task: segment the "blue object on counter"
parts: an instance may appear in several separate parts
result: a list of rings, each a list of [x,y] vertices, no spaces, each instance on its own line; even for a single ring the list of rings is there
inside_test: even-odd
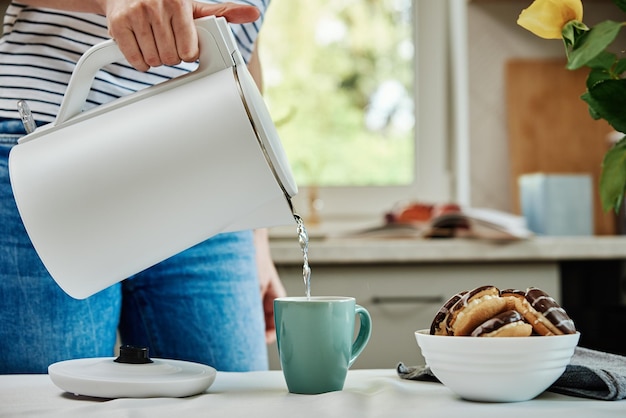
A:
[[[593,200],[592,195],[593,187],[590,175],[568,174],[551,174],[536,173],[519,176],[519,180],[521,208],[529,229],[538,235],[557,236],[584,236],[593,235]]]

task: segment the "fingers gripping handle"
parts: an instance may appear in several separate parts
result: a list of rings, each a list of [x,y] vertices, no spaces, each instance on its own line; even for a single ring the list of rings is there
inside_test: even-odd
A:
[[[95,45],[85,52],[78,61],[71,77],[58,114],[53,124],[55,126],[64,123],[81,112],[97,73],[102,67],[120,61],[124,61],[124,57],[116,42],[111,39]],[[232,41],[232,36],[224,18],[211,16],[194,20],[197,28],[200,53],[199,66],[193,73],[198,76],[209,75],[226,68],[233,66],[233,54],[236,47]]]

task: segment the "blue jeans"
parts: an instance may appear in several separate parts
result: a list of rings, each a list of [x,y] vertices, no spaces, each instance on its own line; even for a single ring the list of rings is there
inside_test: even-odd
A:
[[[9,151],[22,133],[19,121],[0,121],[0,255],[0,373],[46,373],[49,364],[66,359],[113,356],[117,330],[123,343],[149,347],[151,357],[170,358],[204,363],[224,371],[267,370],[267,350],[264,337],[264,319],[256,267],[252,231],[220,234],[132,277],[83,300],[76,300],[65,294],[52,279],[39,259],[25,231],[13,199],[7,168]]]

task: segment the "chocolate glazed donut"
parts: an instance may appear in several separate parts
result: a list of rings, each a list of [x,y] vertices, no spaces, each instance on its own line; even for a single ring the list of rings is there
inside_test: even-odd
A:
[[[524,292],[514,291],[505,291],[501,292],[502,296],[512,296],[515,304],[515,309],[520,312],[531,325],[536,333],[542,335],[551,335],[574,334],[576,330],[573,320],[569,317],[564,309],[550,296],[540,289],[531,287]]]
[[[452,307],[446,321],[447,326],[455,336],[468,336],[479,325],[488,319],[508,309],[508,300],[504,298],[500,297],[500,292],[498,288],[489,285],[475,288],[462,296]]]
[[[533,329],[531,325],[526,322],[520,313],[514,310],[508,310],[486,321],[473,330],[471,334],[472,337],[509,337],[530,336]]]
[[[439,310],[435,316],[431,325],[430,330],[430,335],[452,335],[452,331],[447,327],[447,319],[451,309],[461,298],[468,291],[463,291],[456,294],[449,298]]]

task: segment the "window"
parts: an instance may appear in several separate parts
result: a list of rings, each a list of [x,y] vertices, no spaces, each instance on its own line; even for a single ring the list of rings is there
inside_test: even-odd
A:
[[[454,126],[450,122],[449,52],[451,3],[463,4],[463,0],[320,0],[314,1],[272,0],[261,36],[260,54],[264,75],[264,94],[293,169],[300,191],[294,202],[296,208],[305,219],[316,210],[323,221],[362,221],[371,223],[397,202],[411,200],[441,201],[453,199],[451,175]]]

